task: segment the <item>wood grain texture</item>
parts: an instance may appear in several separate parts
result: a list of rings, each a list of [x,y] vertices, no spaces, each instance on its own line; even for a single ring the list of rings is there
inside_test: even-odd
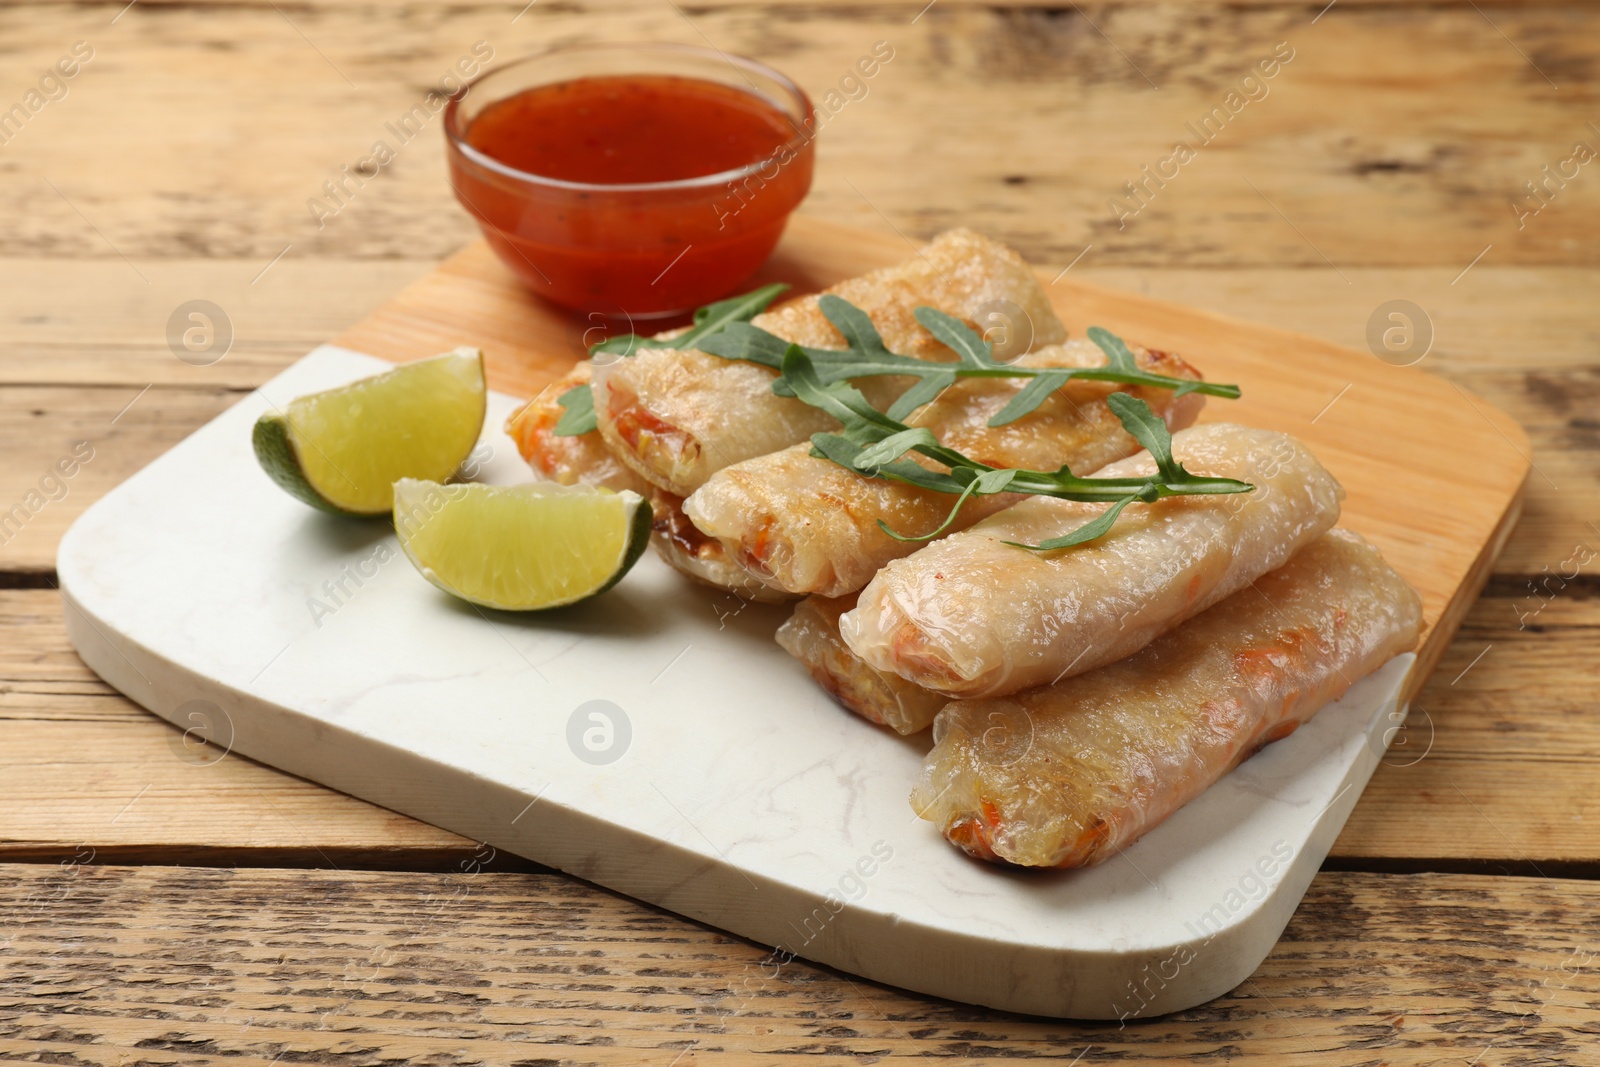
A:
[[[461,245],[471,229],[442,182],[442,139],[435,120],[320,227],[306,203],[359,159],[480,39],[502,58],[573,39],[672,40],[745,53],[774,63],[822,99],[878,39],[892,43],[896,58],[826,125],[810,210],[840,223],[894,226],[918,238],[976,218],[1041,262],[1065,262],[1093,243],[1087,265],[1293,265],[1324,272],[1329,288],[1346,284],[1332,267],[1429,265],[1451,278],[1491,243],[1484,265],[1595,265],[1600,177],[1586,166],[1520,229],[1509,200],[1584,141],[1600,145],[1587,95],[1600,14],[1592,5],[1340,4],[1312,24],[1321,5],[1112,4],[1017,8],[938,3],[915,21],[912,4],[812,8],[808,5],[533,4],[515,1],[451,6],[382,3],[206,4],[202,21],[189,4],[138,5],[112,25],[121,4],[14,4],[0,14],[10,54],[1,100],[13,101],[75,40],[89,40],[97,52],[64,99],[43,109],[5,150],[15,222],[0,233],[0,255],[152,261],[173,257],[242,257],[262,268],[278,254],[439,259]],[[1282,40],[1296,56],[1135,218],[1120,223],[1107,203],[1182,140]]]
[[[456,835],[254,763],[220,749],[186,741],[183,732],[137,707],[97,678],[69,649],[59,595],[49,590],[0,590],[0,627],[7,636],[0,648],[0,857],[54,860],[89,842],[105,856],[158,852],[164,862],[269,862],[273,857],[314,866],[436,864],[472,846]]]
[[[1026,1018],[920,998],[796,961],[779,968],[759,948],[567,878],[464,867],[446,875],[102,867],[86,851],[65,865],[0,867],[0,1055],[73,1064],[293,1062],[614,1065],[964,1062],[1181,1063],[1198,1056],[1227,1062],[1428,1065],[1479,1063],[1564,1067],[1589,1062],[1600,1033],[1600,885],[1540,879],[1323,873],[1261,970],[1235,991],[1203,1007],[1152,1021],[1083,1025]]]
[[[53,573],[56,546],[68,526],[85,507],[238,400],[240,393],[224,389],[163,389],[122,386],[57,386],[17,386],[0,390],[0,453],[6,457],[0,508],[0,560],[11,573]]]
[[[165,259],[142,267],[147,283],[116,259],[0,259],[0,387],[70,384],[140,388],[251,389],[356,321],[437,265],[425,260],[307,259],[288,257],[252,285],[263,264],[250,260]],[[233,336],[226,354],[204,366],[181,360],[168,338],[169,320],[182,304],[207,299],[220,307]]]
[[[1492,578],[1335,846],[1334,864],[1595,872],[1593,666],[1600,632],[1593,562],[1559,577],[1599,541],[1599,172],[1588,165],[1519,230],[1509,200],[1593,131],[1598,9],[1572,3],[1340,2],[1332,8],[1267,0],[1094,4],[821,0],[776,4],[546,3],[459,1],[139,2],[116,2],[0,6],[0,109],[14,103],[75,40],[92,41],[97,59],[0,156],[0,510],[20,499],[73,440],[95,434],[96,458],[0,554],[0,596],[0,856],[46,862],[0,871],[0,1058],[89,1063],[285,1062],[772,1063],[801,1052],[823,1062],[924,1059],[1081,1061],[1499,1065],[1593,1063],[1596,1013],[1592,882],[1323,873],[1263,972],[1206,1010],[1120,1032],[998,1016],[900,995],[797,964],[766,980],[760,950],[558,877],[458,878],[325,872],[117,871],[88,894],[71,872],[86,843],[105,861],[455,869],[472,844],[230,756],[213,766],[182,762],[173,731],[104,689],[68,650],[48,582],[58,535],[85,504],[314,345],[335,336],[474,235],[443,185],[438,130],[427,130],[320,230],[305,205],[479,39],[503,57],[562,40],[650,37],[716,45],[771,60],[820,97],[873,40],[891,40],[897,59],[825,130],[809,215],[918,239],[958,222],[1012,241],[1036,262],[1074,265],[1071,277],[1362,347],[1369,314],[1394,296],[1418,301],[1437,329],[1425,366],[1488,398],[1528,428],[1536,467],[1520,522]],[[1106,204],[1279,39],[1297,58],[1122,229]],[[237,330],[233,351],[209,368],[179,363],[164,338],[172,309],[195,297],[222,304]]]
[[[440,264],[426,260],[284,259],[260,284],[250,286],[253,261],[162,260],[148,268],[153,290],[116,260],[0,259],[0,386],[66,384],[250,389],[317,345],[341,334]],[[1463,382],[1480,373],[1504,372],[1500,385],[1513,400],[1525,394],[1520,376],[1592,371],[1600,359],[1600,336],[1592,307],[1579,297],[1600,288],[1600,269],[1478,266],[1456,286],[1436,267],[1347,269],[1353,285],[1330,287],[1320,270],[1242,267],[1095,267],[1085,258],[1069,274],[1085,282],[1311,335],[1358,351],[1366,346],[1366,323],[1377,306],[1397,296],[1414,300],[1427,311],[1436,332],[1432,349],[1418,366]],[[230,352],[211,366],[192,366],[176,358],[165,336],[167,318],[183,301],[208,298],[223,308],[236,334]],[[1534,428],[1558,390],[1527,398],[1526,410],[1512,410],[1522,424]],[[1052,278],[1067,261],[1039,263]],[[1566,405],[1594,399],[1594,388]],[[988,229],[982,212],[970,224]],[[93,306],[85,307],[84,293],[94,293]]]

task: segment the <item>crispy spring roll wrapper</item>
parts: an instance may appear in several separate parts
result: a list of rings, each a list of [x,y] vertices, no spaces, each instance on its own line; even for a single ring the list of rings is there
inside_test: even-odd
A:
[[[694,581],[723,589],[743,599],[778,602],[794,599],[791,595],[766,585],[727,558],[720,544],[697,531],[681,511],[682,499],[654,488],[615,458],[596,432],[579,435],[557,435],[552,431],[564,412],[557,400],[570,389],[590,382],[591,363],[583,361],[509,418],[505,428],[523,457],[539,475],[562,484],[590,484],[618,490],[630,489],[650,499],[653,513],[652,547],[668,564]]]
[[[699,583],[728,591],[741,599],[781,604],[795,599],[794,595],[764,583],[728,558],[721,545],[695,528],[682,513],[682,498],[651,487],[644,492],[651,503],[653,515],[651,544],[661,558],[681,573]]]
[[[1414,648],[1422,619],[1419,595],[1359,535],[1336,529],[1313,542],[1286,564],[1118,663],[1008,698],[953,701],[937,716],[934,744],[911,796],[912,808],[968,853],[986,860],[1041,867],[1080,867],[1100,862],[1134,842],[1267,743],[1283,738],[1387,659]]]
[[[888,727],[905,736],[926,729],[950,699],[915,685],[897,676],[875,670],[850,652],[838,634],[838,617],[854,605],[854,597],[830,598],[811,596],[797,605],[791,617],[777,630],[776,642],[804,665],[814,680],[843,706],[874,723]]]
[[[812,456],[807,442],[720,470],[686,501],[685,512],[698,528],[720,541],[729,556],[765,582],[796,593],[838,597],[859,591],[885,564],[918,550],[920,543],[897,540],[883,531],[879,519],[903,535],[918,535],[940,526],[955,500],[950,495],[882,479],[864,477],[826,459]],[[1075,380],[1053,394],[1032,413],[1002,428],[987,424],[1027,383],[1027,379],[963,378],[907,419],[908,424],[930,428],[946,445],[990,466],[1053,470],[1066,463],[1078,474],[1088,474],[1141,450],[1104,401],[1116,384]],[[1191,425],[1205,402],[1197,392],[1175,400],[1172,390],[1139,387],[1126,391],[1146,401],[1173,431]],[[1032,351],[1017,362],[1042,367],[1102,367],[1108,361],[1097,345],[1079,340]],[[951,528],[958,531],[1020,500],[1015,494],[970,497]],[[1178,356],[1138,348],[1134,357],[1143,370],[1197,380],[1201,375]]]
[[[834,419],[794,398],[776,396],[770,391],[775,372],[753,363],[727,360],[694,350],[649,349],[595,368],[593,383],[598,430],[614,453],[649,482],[683,497],[695,491],[718,469],[807,440],[812,433],[838,427]],[[996,308],[1014,320],[995,346],[996,358],[1013,359],[1029,348],[1063,341],[1065,333],[1032,269],[1013,250],[967,229],[946,231],[904,263],[840,283],[827,290],[866,310],[890,350],[925,359],[949,359],[952,355],[914,319],[914,308],[927,304],[970,322]],[[753,324],[789,341],[816,348],[844,348],[845,340],[817,308],[818,295],[808,295],[754,317]],[[885,408],[911,380],[886,376],[861,383],[872,403]]]
[[[1171,497],[1126,508],[1106,536],[1072,548],[1040,553],[1005,543],[1037,544],[1091,521],[1110,505],[1034,497],[886,566],[861,592],[857,607],[839,620],[844,641],[871,666],[954,696],[1001,696],[1068,677],[1129,656],[1159,635],[1275,569],[1337,522],[1343,490],[1302,444],[1280,433],[1228,424],[1207,424],[1173,435],[1173,453],[1193,474],[1247,480],[1257,487],[1247,494]],[[1153,457],[1142,452],[1097,471],[1099,477],[1147,476],[1157,471]]]
[[[521,456],[543,477],[565,485],[591,484],[619,491],[627,489],[649,496],[649,486],[613,455],[596,432],[579,435],[556,435],[553,430],[564,412],[558,401],[561,396],[576,386],[589,384],[592,368],[588,360],[579,363],[508,419],[505,430],[515,443]]]

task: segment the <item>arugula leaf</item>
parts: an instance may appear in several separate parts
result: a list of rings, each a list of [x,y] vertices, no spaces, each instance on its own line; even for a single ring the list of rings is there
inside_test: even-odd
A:
[[[591,346],[589,355],[608,354],[627,356],[642,348],[661,348],[684,349],[695,347],[697,342],[718,332],[733,322],[745,322],[765,310],[772,300],[790,287],[785,283],[776,283],[756,290],[707,305],[696,310],[691,328],[683,333],[665,340],[646,337],[631,333],[611,338]]]
[[[799,345],[791,344],[785,353],[781,367],[782,374],[796,395],[807,403],[831,414],[845,427],[845,437],[861,445],[882,440],[887,436],[910,429],[873,407],[860,392],[844,380],[825,381],[820,377],[810,356]]]
[[[775,283],[753,291],[699,308],[694,314],[692,328],[672,338],[660,340],[631,333],[608,339],[590,347],[590,357],[600,354],[612,354],[626,357],[643,348],[687,349],[735,324],[743,324],[766,309],[773,299],[790,287],[785,283]],[[552,432],[557,435],[574,436],[593,431],[597,428],[590,385],[580,385],[566,392],[557,401],[564,410]]]
[[[918,409],[933,401],[956,381],[955,371],[928,373],[895,400],[888,410],[888,414],[893,418],[902,420]]]
[[[967,482],[942,523],[932,531],[921,535],[902,535],[890,527],[886,521],[880,518],[876,521],[881,530],[891,538],[904,542],[918,542],[932,540],[943,534],[955,522],[960,510],[969,498],[980,489],[980,478],[974,477]]]
[[[726,359],[756,363],[774,370],[781,370],[782,358],[789,344],[770,332],[745,322],[729,323],[722,331],[702,341],[701,350]]]
[[[933,307],[922,306],[914,309],[914,316],[934,337],[957,354],[963,367],[978,369],[990,369],[1005,366],[994,361],[992,357],[992,345],[959,319]]]
[[[1108,403],[1127,431],[1151,452],[1158,471],[1149,477],[1081,478],[1064,465],[1055,472],[990,467],[942,444],[927,427],[910,427],[871,406],[849,381],[824,379],[807,348],[790,344],[781,361],[782,377],[800,400],[826,411],[841,422],[842,432],[813,434],[811,452],[865,476],[895,480],[957,497],[943,524],[930,533],[915,536],[898,533],[880,519],[879,525],[889,536],[906,541],[931,539],[947,531],[971,496],[1009,492],[1111,504],[1103,514],[1062,536],[1019,547],[1042,551],[1075,546],[1105,535],[1127,505],[1177,495],[1228,494],[1254,491],[1255,486],[1238,480],[1194,475],[1173,458],[1169,430],[1144,401],[1123,393],[1112,393]],[[946,468],[943,472],[902,456],[912,452]]]
[[[942,535],[954,522],[961,508],[970,495],[977,494],[990,495],[1005,492],[1021,471],[1010,469],[997,469],[983,472],[970,480],[962,491],[942,524],[927,534],[916,536],[908,536],[897,533],[882,519],[878,519],[878,526],[889,536],[900,541],[928,541]]]
[[[597,428],[591,388],[586,384],[577,386],[562,394],[558,399],[558,403],[564,410],[551,432],[556,435],[575,436],[590,432]]]
[[[867,313],[834,294],[822,294],[818,300],[818,309],[843,335],[850,349],[869,356],[890,354],[879,333]]]
[[[954,365],[937,363],[893,353],[880,347],[869,351],[855,348],[827,349],[803,347],[803,351],[812,361],[820,378],[824,381],[891,375],[922,377],[935,373],[953,372]],[[748,323],[736,323],[701,343],[701,350],[725,359],[753,362],[776,371],[782,371],[783,356],[791,343]],[[773,384],[773,392],[784,397],[793,395],[786,381],[780,377]],[[830,298],[859,313],[853,306],[829,294]],[[872,335],[882,345],[874,328]]]
[[[932,307],[915,307],[914,316],[933,336],[958,356],[952,363],[920,359],[889,351],[867,314],[834,294],[823,294],[817,307],[847,340],[845,349],[802,348],[822,383],[882,376],[902,376],[917,379],[888,410],[893,419],[904,419],[962,377],[995,377],[1032,379],[988,422],[993,428],[1010,424],[1037,409],[1048,396],[1074,378],[1171,390],[1179,397],[1192,392],[1235,399],[1241,393],[1237,386],[1174,377],[1143,371],[1124,341],[1100,327],[1092,327],[1087,334],[1107,355],[1107,367],[1055,368],[1000,363],[993,360],[992,345],[961,320]],[[752,362],[781,372],[788,342],[747,322],[735,322],[699,344],[701,350],[722,358]],[[789,380],[780,374],[772,389],[779,396],[794,396]]]
[[[1007,545],[1035,551],[1048,551],[1076,546],[1099,538],[1109,532],[1124,508],[1139,498],[1135,496],[1128,496],[1116,502],[1097,518],[1064,535],[1043,541],[1036,545],[1006,541]]]
[[[1146,403],[1125,393],[1116,392],[1107,396],[1107,404],[1126,429],[1155,459],[1162,477],[1169,481],[1179,481],[1188,474],[1175,460],[1170,450],[1171,438],[1164,421],[1156,417]]]
[[[857,465],[877,467],[893,461],[919,445],[938,447],[939,442],[932,431],[924,427],[916,427],[897,432],[863,449],[856,458]]]
[[[1119,373],[1138,373],[1136,359],[1121,338],[1098,326],[1087,329],[1087,337],[1107,354],[1110,368]],[[1175,397],[1181,397],[1192,392],[1199,392],[1231,398],[1236,398],[1241,394],[1237,386],[1219,386],[1216,392],[1203,388],[1200,382],[1190,379],[1182,379],[1180,384],[1175,390]]]
[[[1131,352],[1121,338],[1098,326],[1092,326],[1087,331],[1087,337],[1106,353],[1111,368],[1120,372],[1137,371],[1136,362]]]
[[[1061,369],[1042,373],[1027,383],[989,422],[990,427],[1000,427],[1014,422],[1037,409],[1046,397],[1068,382],[1074,376],[1071,370]]]

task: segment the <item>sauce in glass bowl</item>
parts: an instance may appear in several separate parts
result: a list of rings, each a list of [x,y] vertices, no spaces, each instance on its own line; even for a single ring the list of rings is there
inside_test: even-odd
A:
[[[451,101],[446,117],[451,179],[458,197],[507,266],[534,292],[568,307],[616,318],[672,315],[731,293],[765,261],[812,180],[813,115],[804,93],[780,75],[750,61],[684,45],[590,45],[554,50],[488,72]]]

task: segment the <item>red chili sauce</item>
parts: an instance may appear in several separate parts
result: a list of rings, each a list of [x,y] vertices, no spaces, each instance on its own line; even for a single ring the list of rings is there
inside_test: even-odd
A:
[[[696,306],[734,291],[771,254],[789,214],[809,189],[812,168],[811,135],[771,102],[741,88],[666,74],[586,77],[532,88],[484,107],[464,132],[470,147],[526,175],[589,186],[577,189],[511,177],[452,152],[452,174],[458,195],[505,260],[534,291],[570,307],[611,316],[657,314]],[[707,177],[759,164],[737,180],[633,190],[626,186]]]

